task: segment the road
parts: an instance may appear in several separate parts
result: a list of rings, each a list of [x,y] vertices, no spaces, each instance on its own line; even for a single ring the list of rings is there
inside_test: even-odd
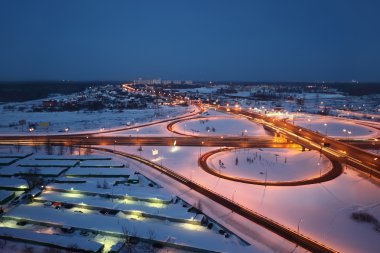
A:
[[[367,173],[371,176],[374,176],[380,179],[380,156],[366,151],[359,148],[316,132],[314,132],[302,127],[296,126],[286,121],[268,117],[250,110],[245,110],[237,108],[220,107],[214,106],[208,106],[214,109],[243,116],[253,120],[274,132],[284,136],[288,139],[305,147],[311,149],[318,150],[322,153],[330,157],[334,157],[334,160],[347,164]]]
[[[89,147],[93,145],[119,145],[152,146],[173,146],[175,141],[177,146],[194,146],[237,147],[297,147],[301,146],[311,149],[318,150],[331,159],[336,169],[332,170],[331,174],[327,173],[312,183],[316,183],[320,180],[334,179],[342,171],[340,163],[346,163],[380,178],[380,163],[379,156],[366,152],[351,145],[308,130],[304,128],[295,126],[285,121],[277,120],[249,111],[229,108],[230,112],[253,120],[274,132],[285,136],[292,143],[276,142],[270,137],[198,137],[137,137],[103,136],[101,134],[128,130],[161,123],[174,121],[169,119],[137,126],[114,129],[96,133],[87,133],[41,136],[28,135],[18,136],[0,136],[0,143],[4,145],[39,145],[43,144],[62,145],[79,145],[83,147]],[[111,149],[95,148],[103,151],[110,152],[139,161],[159,171],[231,210],[236,213],[313,252],[337,252],[332,249],[320,243],[274,221],[256,212],[238,204],[213,191],[166,168],[140,157]],[[198,114],[194,112],[194,114],[176,118],[176,120],[186,119]],[[199,163],[206,162],[207,157],[203,155]],[[226,107],[219,107],[218,110],[226,111]],[[324,147],[324,143],[329,143],[329,147]]]
[[[274,142],[272,137],[248,137],[244,138],[240,137],[226,137],[222,138],[218,137],[131,137],[109,136],[103,136],[90,135],[86,136],[26,136],[0,136],[0,143],[3,145],[43,145],[47,144],[56,145],[64,145],[68,146],[73,145],[118,145],[141,146],[173,146],[175,141],[177,146],[199,146],[222,147],[228,146],[231,147],[242,147],[240,148],[253,147],[290,148],[299,147],[299,145],[283,142]]]
[[[312,252],[338,252],[333,249],[321,243],[303,235],[300,233],[264,216],[259,213],[245,207],[223,196],[218,193],[180,175],[166,167],[154,163],[150,161],[135,155],[115,150],[104,148],[94,148],[94,149],[112,153],[125,157],[133,159],[151,167],[184,185],[192,189],[238,214],[272,231],[290,241],[291,241]]]
[[[207,172],[218,177],[233,181],[250,184],[272,186],[296,186],[321,183],[332,180],[342,174],[343,170],[342,166],[339,162],[335,160],[331,160],[333,168],[326,173],[321,175],[321,176],[308,179],[293,181],[269,181],[255,180],[247,178],[243,178],[229,175],[222,173],[210,167],[207,163],[207,159],[211,156],[220,152],[228,151],[233,149],[226,148],[219,150],[213,150],[202,155],[199,160],[199,164],[202,169]]]

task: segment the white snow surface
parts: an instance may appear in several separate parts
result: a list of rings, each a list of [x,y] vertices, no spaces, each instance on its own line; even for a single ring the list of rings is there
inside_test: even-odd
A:
[[[236,117],[208,117],[206,118],[193,119],[184,121],[178,123],[173,126],[173,130],[182,133],[190,135],[194,135],[225,136],[259,136],[268,135],[265,131],[262,126],[252,122],[247,119]]]
[[[229,239],[225,239],[224,236],[212,232],[203,226],[169,222],[164,222],[153,219],[128,219],[126,215],[120,213],[115,216],[108,216],[90,212],[85,214],[79,213],[74,213],[63,209],[59,210],[51,208],[43,208],[41,204],[34,203],[29,205],[23,205],[9,212],[5,217],[15,217],[33,220],[42,222],[60,224],[64,224],[68,226],[79,228],[85,228],[116,233],[123,234],[123,227],[128,227],[129,230],[135,232],[140,237],[148,238],[150,229],[155,231],[155,239],[162,241],[172,240],[176,243],[190,246],[200,248],[218,251],[229,252],[235,251],[242,252],[251,252],[249,247],[242,245]]]
[[[10,228],[11,227],[0,227],[0,235],[4,235],[19,239],[24,239],[36,242],[47,243],[63,247],[69,248],[73,245],[75,245],[77,249],[85,250],[89,251],[96,252],[101,249],[103,245],[97,242],[91,241],[84,237],[78,236],[70,236],[42,233],[38,233],[30,230]]]
[[[162,216],[167,217],[172,217],[184,219],[191,219],[195,214],[187,212],[187,209],[181,206],[180,203],[176,204],[153,203],[141,201],[126,200],[114,199],[110,199],[102,197],[96,196],[87,196],[83,195],[73,194],[60,193],[52,191],[44,191],[42,195],[36,199],[47,201],[57,201],[67,203],[80,204],[84,204],[88,206],[94,207],[98,207],[121,210],[128,211],[140,211],[149,214]]]
[[[194,110],[193,106],[186,107],[178,106],[174,107],[170,106],[160,106],[160,116],[156,116],[157,110],[148,108],[144,109],[125,110],[122,112],[111,111],[89,112],[84,111],[72,112],[17,112],[5,110],[1,106],[0,117],[2,120],[0,124],[0,134],[45,134],[57,133],[58,131],[62,131],[66,128],[70,129],[68,133],[103,129],[105,130],[117,127],[124,126],[128,123],[134,124],[137,123],[146,123],[152,121],[185,114]],[[25,120],[32,123],[50,122],[50,127],[38,127],[33,132],[28,133],[28,126],[19,126],[9,127],[9,124],[14,123],[18,124],[19,120]]]
[[[267,180],[268,182],[273,181],[277,182],[282,181],[292,181],[308,179],[317,177],[331,169],[332,165],[330,161],[326,157],[322,156],[316,151],[307,151],[303,152],[295,149],[264,148],[262,149],[237,149],[223,152],[212,155],[208,160],[208,164],[218,172],[231,176],[246,178],[263,181]],[[219,166],[219,159],[225,165]],[[236,165],[236,158],[238,159],[238,163]]]
[[[379,194],[380,180],[372,179],[368,181],[368,176],[355,170],[346,169],[344,174],[334,180],[318,184],[293,187],[267,187],[255,185],[251,185],[220,179],[205,172],[198,167],[197,161],[200,151],[205,152],[212,148],[184,147],[178,147],[174,153],[171,147],[145,147],[142,156],[151,160],[155,159],[149,151],[154,148],[159,150],[160,158],[157,163],[161,163],[184,176],[197,182],[245,206],[281,223],[297,232],[298,223],[301,233],[332,247],[341,252],[377,252],[380,245],[379,234],[371,224],[357,222],[351,218],[351,212],[360,208],[367,210],[380,221],[380,199]],[[164,187],[169,187],[175,192],[187,197],[186,190],[173,180],[169,180],[163,175],[147,170],[140,169],[143,173],[156,175],[156,180],[160,182],[167,182]],[[246,228],[244,223],[234,220],[232,227],[238,227],[237,234],[246,239],[253,240],[248,234],[242,234]],[[267,238],[261,238],[263,243],[268,247],[278,250],[279,245]],[[120,150],[139,155],[140,153],[133,147],[116,147]],[[207,198],[200,197],[207,204]],[[212,212],[218,211],[211,207]],[[230,222],[224,219],[220,222]],[[191,203],[191,198],[187,201]]]
[[[11,178],[7,177],[0,177],[0,188],[1,186],[6,187],[20,188],[27,189],[28,187],[27,182],[23,179],[12,177]]]
[[[27,174],[46,175],[52,175],[57,176],[64,170],[68,168],[62,167],[30,167],[12,166],[8,166],[0,169],[0,175],[2,175],[11,176],[18,173]]]
[[[380,136],[380,131],[374,128],[369,127],[357,124],[353,120],[340,119],[329,117],[319,117],[317,116],[309,117],[296,117],[295,124],[304,127],[313,131],[317,131],[322,134],[326,134],[331,137],[351,139],[366,139],[375,137]],[[351,132],[351,134],[348,133]]]

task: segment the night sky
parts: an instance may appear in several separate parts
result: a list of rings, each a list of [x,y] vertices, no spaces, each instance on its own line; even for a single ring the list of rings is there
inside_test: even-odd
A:
[[[0,81],[51,80],[123,80],[134,79],[138,77],[149,78],[161,77],[165,79],[264,81],[347,81],[354,79],[361,81],[380,81],[380,1],[322,0],[280,0],[276,1],[232,0],[154,0],[70,1],[34,1],[0,0]]]

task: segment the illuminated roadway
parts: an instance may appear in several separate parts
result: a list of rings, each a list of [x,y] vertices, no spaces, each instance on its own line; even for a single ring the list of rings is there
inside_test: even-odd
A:
[[[283,225],[275,221],[233,201],[206,187],[184,177],[166,167],[159,165],[141,157],[127,153],[115,150],[103,148],[93,148],[99,150],[109,152],[129,158],[133,159],[151,167],[170,177],[194,190],[198,192],[219,204],[220,204],[238,214],[272,231],[290,241],[294,242],[298,245],[313,252],[338,252],[327,246]]]
[[[10,144],[17,145],[38,145],[43,144],[62,145],[77,145],[87,147],[91,145],[142,145],[147,146],[151,145],[168,146],[172,146],[176,140],[176,145],[181,146],[252,147],[293,147],[298,145],[292,143],[274,142],[272,138],[264,137],[227,137],[223,138],[213,137],[131,137],[109,136],[99,136],[99,134],[128,130],[131,129],[171,121],[174,119],[169,119],[158,122],[154,122],[138,126],[115,129],[96,133],[90,133],[41,136],[0,136],[0,143],[4,145]],[[241,110],[230,109],[230,112],[252,119],[275,132],[284,136],[288,139],[307,148],[319,150],[332,160],[336,164],[343,162],[370,173],[372,175],[379,176],[379,163],[378,156],[364,151],[352,146],[322,135],[310,131],[304,128],[292,125],[284,121],[274,120],[263,115],[247,111]],[[169,169],[137,156],[110,149],[90,147],[91,148],[113,153],[139,161],[159,171],[231,210],[236,213],[313,252],[337,252],[331,248],[303,235],[233,201],[195,182],[184,177]],[[331,147],[324,147],[322,143],[329,143]],[[182,118],[188,118],[196,114],[184,116]],[[217,109],[226,111],[226,108],[221,107]],[[329,175],[333,179],[335,175]]]
[[[226,112],[226,111],[249,118],[278,134],[285,136],[286,138],[307,148],[317,150],[331,158],[331,157],[340,162],[345,163],[369,174],[376,177],[380,178],[380,156],[366,151],[359,148],[335,139],[325,136],[302,127],[296,126],[284,120],[280,120],[268,117],[267,116],[250,111],[237,108],[218,107],[210,106],[215,109]]]
[[[232,176],[222,173],[210,167],[207,163],[207,159],[211,156],[219,152],[230,151],[230,148],[225,148],[220,150],[213,150],[202,155],[199,160],[199,164],[202,169],[211,174],[218,177],[233,181],[250,184],[272,186],[296,186],[312,184],[321,183],[334,179],[343,173],[343,169],[341,165],[338,161],[331,160],[333,166],[331,170],[326,173],[322,174],[318,177],[315,177],[301,180],[293,181],[269,181],[257,180]]]

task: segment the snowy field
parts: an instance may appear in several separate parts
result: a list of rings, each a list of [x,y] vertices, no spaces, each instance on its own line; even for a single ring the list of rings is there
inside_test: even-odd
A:
[[[72,155],[57,155],[47,156],[44,149],[40,149],[37,153],[18,161],[14,165],[2,167],[0,171],[9,169],[9,176],[11,171],[16,168],[28,169],[31,167],[21,167],[16,165],[22,164],[33,165],[40,162],[44,166],[62,166],[70,163],[71,168],[45,186],[45,190],[31,203],[24,197],[17,202],[8,205],[0,230],[0,234],[6,234],[11,237],[32,242],[48,244],[55,241],[62,247],[68,247],[78,243],[84,250],[93,250],[105,245],[107,250],[123,236],[126,227],[133,235],[143,238],[156,240],[171,244],[222,252],[252,252],[250,246],[230,232],[212,221],[213,229],[200,225],[203,215],[189,210],[195,202],[189,204],[176,197],[170,190],[162,187],[139,172],[141,168],[131,160],[113,155],[111,160],[91,160],[91,155],[86,155],[81,159]],[[26,181],[15,177],[1,178],[0,185],[4,186]],[[110,158],[109,154],[95,151],[93,159]],[[83,168],[79,166],[78,160],[86,160],[80,163],[92,166],[108,166],[108,168]],[[59,228],[63,225],[74,228],[74,232],[67,233]],[[101,210],[113,210],[118,214],[102,214]],[[121,168],[109,168],[109,165],[122,164],[127,166]],[[32,147],[21,147],[21,152],[36,150]],[[41,167],[40,170],[63,169],[59,167]],[[181,249],[175,250],[170,247],[164,247],[172,252],[187,252]],[[138,180],[134,183],[129,183],[128,176]],[[98,240],[99,232],[109,234],[100,236],[105,239]],[[127,177],[115,177],[115,174],[123,173]],[[12,150],[8,147],[2,147],[0,151]],[[19,220],[28,222],[25,224],[16,224]],[[32,245],[31,248],[39,250],[40,246]],[[53,148],[53,153],[57,153],[59,148]],[[82,174],[86,177],[74,177]],[[149,244],[145,249],[150,249]],[[38,225],[32,222],[40,222]],[[219,230],[223,231],[222,235]]]
[[[271,181],[277,182],[282,181],[293,181],[313,178],[317,177],[331,169],[332,165],[330,161],[326,157],[322,156],[316,151],[302,151],[294,149],[287,149],[266,148],[262,149],[240,149],[222,152],[212,155],[208,160],[209,166],[220,173],[232,176],[270,182]]]
[[[3,176],[24,175],[28,174],[33,175],[49,176],[51,177],[53,176],[57,176],[65,170],[68,168],[62,167],[29,167],[13,166],[9,166],[0,169],[0,175]]]
[[[8,213],[5,217],[16,217],[28,220],[33,220],[48,224],[58,223],[77,228],[105,231],[116,234],[123,235],[123,227],[129,228],[131,232],[142,238],[149,238],[153,233],[155,240],[172,242],[176,244],[183,245],[204,249],[218,251],[226,251],[231,252],[235,250],[239,252],[249,252],[248,248],[241,244],[232,237],[227,239],[222,235],[215,233],[200,225],[184,224],[180,223],[164,222],[142,217],[133,219],[127,218],[125,214],[119,213],[114,216],[107,216],[92,212],[84,213],[78,213],[67,211],[57,210],[53,208],[45,208],[40,204],[35,203],[21,206]]]
[[[262,126],[243,118],[233,117],[209,117],[205,118],[186,120],[173,125],[173,130],[188,135],[207,136],[257,136],[268,135],[265,131]]]
[[[177,134],[175,134],[166,129],[169,122],[164,122],[166,123],[161,123],[149,126],[127,130],[114,132],[110,133],[105,133],[103,134],[101,133],[97,135],[101,136],[130,136],[137,137],[158,136],[177,136]]]
[[[380,245],[379,232],[375,230],[376,226],[372,223],[356,221],[351,217],[352,213],[361,210],[367,212],[380,221],[380,200],[379,196],[380,180],[370,179],[366,174],[347,168],[344,174],[334,180],[318,184],[293,187],[282,187],[249,185],[217,178],[205,172],[198,167],[197,161],[200,151],[198,147],[177,147],[176,153],[169,147],[144,147],[143,156],[150,160],[157,159],[152,156],[151,149],[158,148],[160,158],[156,161],[174,170],[189,179],[195,180],[199,183],[237,202],[285,225],[297,231],[298,227],[300,232],[325,244],[333,247],[340,252],[354,253],[359,252],[378,252]],[[164,187],[168,187],[182,196],[188,203],[201,199],[206,214],[221,217],[218,221],[226,226],[235,228],[235,232],[243,238],[250,242],[258,240],[257,234],[266,235],[259,241],[272,251],[289,252],[293,250],[283,240],[279,246],[279,239],[273,240],[266,233],[240,217],[229,214],[228,210],[222,212],[220,207],[209,203],[207,199],[198,194],[191,192],[182,187],[173,180],[151,170],[142,166],[140,171],[152,177]],[[135,147],[116,147],[120,150],[136,154],[140,154]],[[212,148],[202,148],[201,152],[208,152]]]
[[[0,190],[1,188],[8,189],[20,190],[24,190],[28,189],[28,187],[27,182],[23,179],[14,177],[10,178],[6,177],[0,177]]]
[[[353,139],[366,139],[375,137],[380,136],[380,131],[376,129],[369,127],[357,124],[355,122],[347,120],[328,117],[320,117],[316,116],[308,117],[296,117],[295,124],[304,127],[313,131],[317,131],[322,134],[326,134],[331,137]]]
[[[160,109],[160,115],[157,115],[157,110],[153,109],[132,110],[125,110],[122,112],[111,111],[91,112],[82,111],[74,112],[21,112],[7,111],[1,105],[0,113],[0,117],[2,120],[0,124],[0,134],[40,134],[57,133],[64,130],[66,127],[70,129],[68,133],[73,132],[80,132],[90,130],[106,130],[112,128],[124,126],[128,124],[136,124],[147,123],[152,121],[165,119],[189,113],[196,109],[194,106],[185,107],[179,106],[175,107],[163,106]],[[18,126],[20,120],[24,120],[27,122],[33,123],[50,122],[50,127],[38,127],[31,133],[28,132],[28,126]],[[16,124],[16,126],[10,127],[10,124]]]

